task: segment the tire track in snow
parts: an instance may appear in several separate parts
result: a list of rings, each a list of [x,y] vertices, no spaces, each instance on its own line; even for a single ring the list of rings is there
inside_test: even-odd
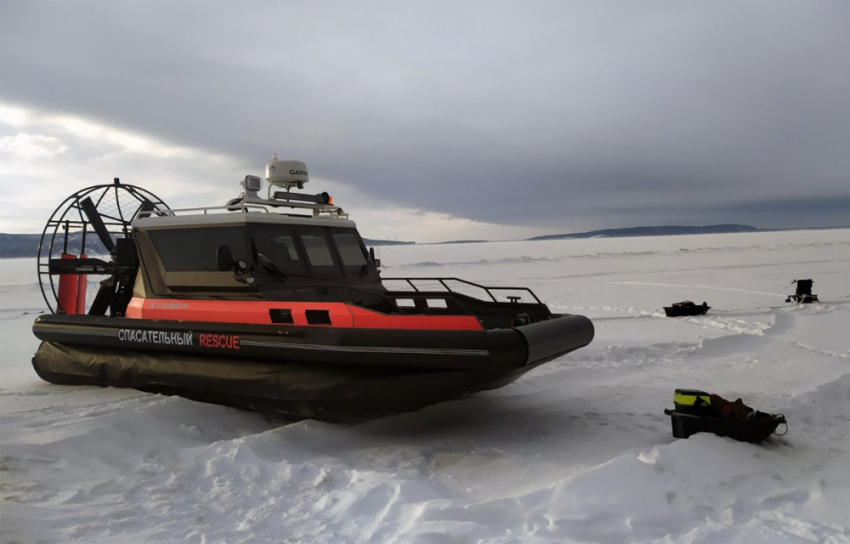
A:
[[[764,295],[774,297],[785,297],[788,295],[786,294],[775,293],[726,287],[721,287],[702,285],[680,284],[668,283],[646,282],[624,281],[607,282],[607,283],[625,285],[638,285],[664,287],[689,288],[694,288],[733,292],[738,292],[748,294]]]

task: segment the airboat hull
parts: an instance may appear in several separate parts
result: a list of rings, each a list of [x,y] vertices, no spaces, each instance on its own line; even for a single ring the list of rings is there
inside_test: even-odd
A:
[[[37,374],[51,383],[124,387],[182,396],[197,400],[327,420],[361,420],[416,409],[460,395],[507,385],[538,365],[589,344],[595,334],[591,322],[582,316],[556,316],[528,287],[488,287],[457,278],[389,278],[395,289],[385,287],[374,251],[367,248],[354,223],[327,193],[311,194],[295,191],[310,180],[303,162],[274,159],[266,165],[267,198],[260,197],[262,178],[248,174],[241,184],[243,191],[224,205],[171,209],[145,189],[118,183],[88,187],[69,196],[50,217],[39,243],[38,272],[42,293],[52,314],[36,318],[32,331],[42,342],[32,361]]]
[[[55,384],[114,386],[175,395],[201,401],[330,421],[363,420],[417,409],[462,395],[504,386],[539,365],[589,344],[595,334],[591,321],[582,316],[567,315],[519,327],[476,331],[374,330],[184,322],[84,316],[48,315],[37,318],[32,330],[43,341],[32,362],[40,378]]]

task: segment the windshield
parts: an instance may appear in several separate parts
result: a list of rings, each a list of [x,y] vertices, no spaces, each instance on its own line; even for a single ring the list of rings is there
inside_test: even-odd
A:
[[[225,245],[229,246],[235,260],[241,260],[253,264],[255,270],[273,273],[279,281],[293,281],[315,278],[329,280],[360,271],[367,263],[367,254],[359,235],[355,229],[295,225],[247,224],[249,225],[181,228],[151,229],[147,232],[166,271],[173,272],[188,272],[195,271],[218,272],[216,253],[219,246]]]

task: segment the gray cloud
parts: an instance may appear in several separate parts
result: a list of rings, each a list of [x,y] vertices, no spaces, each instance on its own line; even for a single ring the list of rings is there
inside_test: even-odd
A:
[[[777,227],[790,218],[785,202],[847,202],[850,195],[850,33],[846,32],[850,4],[842,2],[722,2],[700,3],[660,2],[427,2],[61,2],[3,0],[0,6],[0,95],[8,102],[87,117],[174,143],[232,154],[259,170],[271,152],[307,161],[313,175],[354,184],[361,190],[401,205],[494,223],[597,228],[634,224],[738,222]],[[797,226],[849,223],[833,205],[831,214],[796,214]]]

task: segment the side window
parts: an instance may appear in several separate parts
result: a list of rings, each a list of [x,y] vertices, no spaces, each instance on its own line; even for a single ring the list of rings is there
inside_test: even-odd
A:
[[[333,259],[325,237],[319,234],[302,234],[301,238],[305,248],[310,265],[315,267],[322,266],[334,266]]]
[[[330,280],[338,279],[343,273],[332,250],[331,241],[326,229],[318,227],[299,227],[295,229],[305,253],[307,262],[310,268],[310,275],[315,278]]]
[[[343,231],[332,231],[332,235],[344,267],[361,267],[367,263],[367,258],[358,236],[353,233],[347,233]]]
[[[271,240],[277,250],[276,253],[280,253],[286,259],[294,261],[298,261],[299,259],[296,248],[294,239],[291,234],[277,236]]]
[[[306,267],[298,251],[294,233],[291,227],[282,225],[251,225],[250,232],[258,252],[270,259],[281,271],[288,275],[306,275]]]
[[[244,227],[204,227],[202,228],[152,229],[147,231],[149,237],[155,248],[166,271],[172,272],[205,271],[218,272],[216,253],[217,248],[222,245],[227,245],[231,247],[235,259],[246,259],[245,250],[246,242]]]

